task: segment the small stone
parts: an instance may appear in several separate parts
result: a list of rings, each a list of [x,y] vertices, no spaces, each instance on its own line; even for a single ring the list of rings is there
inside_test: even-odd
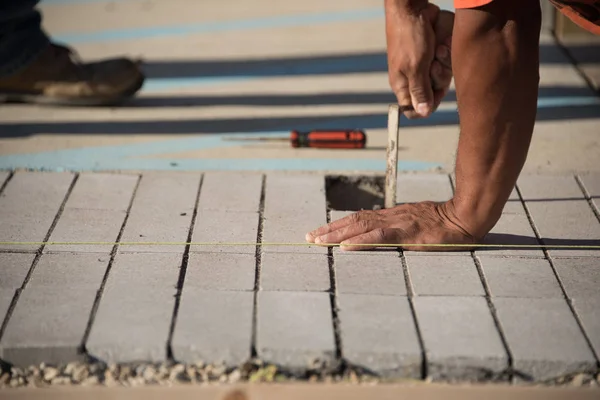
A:
[[[51,381],[59,375],[59,372],[57,368],[51,367],[47,367],[44,371],[43,376],[45,381]]]
[[[12,367],[11,370],[11,376],[19,376],[23,375],[23,370],[20,368],[16,367]]]
[[[90,376],[83,380],[81,383],[83,386],[88,386],[97,385],[99,382],[99,378],[96,376]]]
[[[188,366],[186,369],[186,373],[190,380],[190,381],[195,382],[197,381],[197,371],[195,367],[193,366]]]
[[[585,374],[577,374],[579,375],[575,375],[572,380],[571,383],[572,386],[580,387],[587,383],[588,383],[588,376]]]
[[[124,382],[125,381],[132,375],[132,371],[130,366],[128,366],[124,365],[126,366],[121,366],[118,373],[119,380]]]
[[[222,383],[227,383],[228,379],[228,376],[226,375],[221,375],[219,378],[219,382]]]
[[[0,385],[6,385],[8,382],[9,384],[10,378],[11,378],[9,373],[7,372],[0,374]]]
[[[81,364],[76,366],[74,370],[73,369],[72,377],[75,382],[81,382],[87,379],[89,375],[89,373],[88,368],[84,365]],[[98,379],[98,375],[94,375],[95,378]]]
[[[9,385],[14,388],[19,386],[19,380],[15,377],[13,378],[12,378]]]
[[[236,383],[241,380],[242,377],[241,372],[239,369],[236,369],[230,373],[228,377],[229,384],[230,383]]]
[[[205,367],[205,363],[201,361],[199,361],[194,364],[194,366],[198,369],[203,369]]]
[[[225,366],[220,365],[218,366],[214,366],[209,372],[209,377],[210,375],[212,379],[218,379],[225,374],[226,370]]]
[[[136,387],[144,385],[144,378],[142,377],[135,377],[131,376],[133,377],[129,377],[127,381],[130,386],[135,387]]]
[[[66,385],[71,383],[71,379],[69,377],[63,376],[58,376],[51,380],[51,383],[54,385]]]
[[[146,382],[154,382],[154,381],[156,377],[156,370],[153,366],[148,366],[143,369],[143,371],[141,375]]]
[[[72,375],[77,365],[77,363],[75,363],[71,362],[73,363],[68,363],[65,367],[63,371],[63,374],[68,375]]]
[[[170,373],[169,368],[166,364],[164,364],[164,363],[160,365],[157,372],[157,379],[160,380],[166,380],[169,376]]]

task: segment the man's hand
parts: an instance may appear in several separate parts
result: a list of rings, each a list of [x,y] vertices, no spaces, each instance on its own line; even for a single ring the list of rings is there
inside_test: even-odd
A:
[[[448,27],[448,18],[444,18],[438,22],[440,8],[425,1],[385,0],[386,16],[386,31],[389,81],[400,105],[412,105],[415,111],[404,113],[409,118],[427,117],[436,109],[447,92],[452,78],[450,55],[450,49],[452,26],[452,19]],[[444,33],[436,35],[436,30]]]
[[[401,205],[393,208],[374,211],[360,211],[321,227],[306,235],[306,240],[311,243],[320,244],[340,244],[343,250],[362,250],[371,249],[378,246],[365,246],[369,244],[423,244],[423,246],[407,246],[405,250],[434,250],[438,251],[465,250],[469,247],[429,247],[425,244],[473,244],[478,242],[465,228],[454,212],[454,206],[452,200],[445,203],[424,202]]]

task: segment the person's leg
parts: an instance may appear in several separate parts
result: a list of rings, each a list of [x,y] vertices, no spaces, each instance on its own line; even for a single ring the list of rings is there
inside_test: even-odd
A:
[[[5,77],[15,73],[29,65],[46,49],[49,44],[49,40],[41,28],[41,14],[34,8],[40,0],[0,0],[0,77]]]
[[[11,101],[71,105],[114,105],[134,95],[141,87],[144,81],[144,76],[139,68],[138,63],[126,58],[107,59],[89,63],[80,63],[69,48],[55,44],[45,34],[41,26],[42,15],[35,8],[39,0],[0,0],[0,101]]]

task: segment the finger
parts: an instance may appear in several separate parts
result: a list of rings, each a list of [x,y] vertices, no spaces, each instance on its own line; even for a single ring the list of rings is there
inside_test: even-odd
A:
[[[412,102],[418,115],[422,117],[426,117],[430,115],[432,111],[433,101],[433,91],[431,85],[431,80],[429,76],[429,72],[430,68],[424,69],[420,66],[409,78],[409,88]]]
[[[378,219],[365,219],[326,234],[320,236],[315,239],[315,244],[335,244],[370,231],[380,228],[382,224],[382,221]]]
[[[446,88],[447,89],[435,90],[434,93],[434,111],[437,110],[443,99],[447,94],[449,90]]]
[[[345,251],[366,250],[377,248],[377,244],[391,244],[400,243],[399,231],[395,229],[390,229],[378,228],[362,234],[361,234],[340,242],[340,249]]]
[[[452,68],[451,59],[451,49],[450,45],[446,44],[441,44],[437,46],[435,55],[435,59],[439,62],[444,66],[451,69]]]
[[[431,66],[430,72],[432,79],[433,86],[434,90],[440,90],[444,89],[449,88],[452,78],[452,72],[451,68],[446,67],[436,60],[434,60]]]
[[[404,74],[398,72],[398,75],[394,77],[394,81],[390,83],[396,96],[399,105],[403,106],[412,105],[412,100],[409,88],[408,80]],[[419,115],[413,110],[409,111],[406,111],[403,113],[407,118],[412,119],[419,118]]]
[[[338,230],[347,226],[358,222],[361,220],[365,220],[379,218],[374,211],[364,210],[347,216],[320,227],[315,230],[310,232],[306,234],[306,242],[314,243],[316,238],[334,231]]]

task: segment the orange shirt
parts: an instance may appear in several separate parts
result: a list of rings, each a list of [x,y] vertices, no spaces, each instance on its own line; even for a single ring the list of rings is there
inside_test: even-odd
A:
[[[600,35],[600,0],[549,0],[562,14],[584,29],[597,35]],[[482,6],[489,3],[494,0],[454,0],[454,5],[456,9],[465,8],[472,8]]]

